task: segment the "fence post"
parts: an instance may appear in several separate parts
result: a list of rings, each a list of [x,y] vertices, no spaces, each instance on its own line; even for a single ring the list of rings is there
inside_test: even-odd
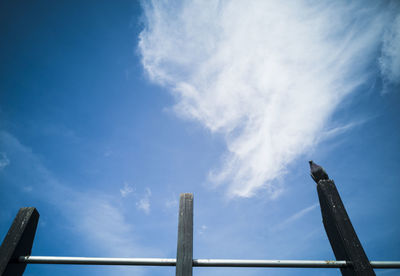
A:
[[[311,174],[317,185],[317,189],[324,227],[326,232],[335,256],[337,260],[344,260],[350,263],[351,267],[341,268],[342,275],[347,276],[371,276],[375,274],[353,227],[337,189],[333,180],[329,179],[327,174],[321,167],[310,161],[311,170]]]
[[[185,193],[180,195],[179,213],[178,232],[177,254],[176,263],[176,276],[192,276],[193,254],[193,194],[189,193]]]
[[[30,255],[36,231],[39,215],[36,209],[32,207],[26,207],[20,209],[2,243],[0,249],[0,276],[19,276],[23,274],[27,264],[25,263],[18,263],[18,256],[26,256]]]

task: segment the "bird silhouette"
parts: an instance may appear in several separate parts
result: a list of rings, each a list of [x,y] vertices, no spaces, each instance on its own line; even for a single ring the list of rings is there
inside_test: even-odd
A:
[[[329,178],[328,174],[326,172],[322,167],[315,163],[311,160],[312,161],[309,161],[310,166],[311,176],[316,183],[319,184],[317,183],[321,180],[328,180]]]

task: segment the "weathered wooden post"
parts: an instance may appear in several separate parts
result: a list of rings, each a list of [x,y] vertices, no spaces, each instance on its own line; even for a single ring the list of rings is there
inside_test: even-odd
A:
[[[337,260],[344,260],[350,263],[351,267],[341,268],[342,275],[347,276],[366,276],[375,275],[375,274],[361,244],[353,227],[337,189],[333,180],[330,179],[324,169],[311,161],[310,160],[311,176],[317,184],[317,189],[324,227],[326,232],[335,256]]]
[[[36,209],[32,207],[26,207],[20,209],[0,247],[0,276],[19,276],[23,274],[27,264],[25,263],[18,263],[18,256],[26,256],[30,255],[36,231],[39,215]]]
[[[176,276],[192,276],[193,254],[193,194],[189,193],[185,193],[180,195],[179,213],[178,232],[177,252],[176,265]]]

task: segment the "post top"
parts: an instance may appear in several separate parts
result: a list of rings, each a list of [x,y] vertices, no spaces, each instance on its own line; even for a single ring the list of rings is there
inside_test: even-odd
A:
[[[329,180],[329,177],[325,170],[322,167],[310,160],[309,162],[310,166],[310,170],[312,179],[318,184],[319,181],[322,180]]]

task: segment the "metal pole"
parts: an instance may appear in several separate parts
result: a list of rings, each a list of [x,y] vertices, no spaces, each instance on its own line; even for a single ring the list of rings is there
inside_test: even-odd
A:
[[[168,258],[109,258],[87,257],[66,257],[44,256],[20,256],[17,262],[28,264],[63,264],[86,265],[114,265],[145,266],[176,266],[176,259]],[[346,261],[302,260],[249,260],[227,259],[193,259],[193,266],[198,267],[277,267],[300,268],[339,268],[351,266]],[[372,268],[389,269],[400,269],[400,261],[370,261]]]
[[[206,267],[276,267],[299,268],[339,268],[349,266],[345,261],[324,261],[302,260],[246,260],[224,259],[198,259],[193,261],[193,266]]]
[[[20,209],[0,247],[0,276],[18,276],[23,275],[26,267],[26,263],[18,263],[18,257],[22,255],[30,255],[36,231],[39,215],[36,209],[32,207],[26,207]]]
[[[18,261],[22,263],[41,264],[63,264],[86,265],[118,265],[141,266],[176,266],[176,259],[166,258],[109,258],[87,257],[66,257],[44,256],[21,256]]]

